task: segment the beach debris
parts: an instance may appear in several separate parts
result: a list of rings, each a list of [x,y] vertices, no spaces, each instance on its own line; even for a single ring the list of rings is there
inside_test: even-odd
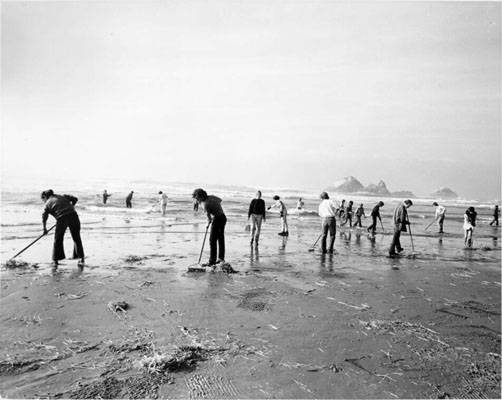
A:
[[[151,355],[145,355],[139,360],[135,362],[134,366],[139,369],[144,369],[149,373],[157,373],[193,370],[198,362],[207,360],[207,358],[209,351],[199,346],[181,346],[172,353],[165,353],[157,352]]]
[[[30,268],[28,267],[35,268],[39,268],[39,264],[34,264],[23,261],[19,261],[14,259],[9,260],[3,264],[4,268],[9,269],[15,269]]]
[[[221,266],[221,270],[226,273],[228,274],[233,273],[237,273],[238,271],[234,269],[231,265],[232,264],[227,263],[223,263]]]
[[[143,256],[130,255],[125,258],[124,259],[125,262],[130,263],[141,263],[149,257]]]
[[[371,308],[372,307],[367,304],[363,303],[362,302],[361,306],[357,306],[345,303],[345,302],[338,301],[339,304],[344,305],[348,307],[354,308],[354,309],[362,311],[362,310],[366,310]]]
[[[279,328],[272,324],[267,325],[274,330],[278,330]]]
[[[68,300],[75,300],[80,299],[88,295],[88,292],[82,292],[84,293],[74,294],[68,294],[67,297]]]
[[[147,281],[149,280],[145,281],[139,285],[137,286],[142,287],[147,287],[152,285],[155,283],[152,281]]]
[[[113,312],[116,313],[120,311],[121,312],[126,312],[126,310],[130,307],[128,303],[124,301],[118,301],[116,302],[109,302],[107,305],[108,309]]]

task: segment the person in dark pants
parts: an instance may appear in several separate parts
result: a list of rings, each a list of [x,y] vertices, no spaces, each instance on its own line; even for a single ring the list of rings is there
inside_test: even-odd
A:
[[[108,199],[111,195],[112,194],[108,194],[107,190],[105,189],[102,195],[103,203],[104,204],[106,204]]]
[[[368,232],[372,232],[370,233],[375,236],[377,224],[377,217],[381,223],[380,208],[385,204],[381,201],[379,201],[376,206],[372,209],[370,216],[372,217],[372,223],[367,229]]]
[[[353,201],[349,201],[348,205],[345,210],[345,217],[344,222],[340,225],[343,226],[348,222],[349,222],[349,227],[352,227],[353,206]]]
[[[319,205],[318,212],[321,219],[321,234],[322,232],[321,250],[323,254],[328,253],[332,254],[334,251],[334,244],[336,236],[336,207],[332,200],[330,200],[327,192],[322,192],[320,196],[321,202]],[[327,241],[328,231],[330,236],[330,240],[329,249],[327,249]]]
[[[206,267],[208,266],[215,267],[217,264],[225,262],[225,241],[224,232],[227,219],[221,206],[222,200],[215,196],[206,194],[208,193],[200,188],[194,190],[192,197],[196,200],[197,204],[202,204],[208,218],[208,224],[211,224],[211,229],[209,238],[210,248],[210,257],[208,262],[202,265]],[[217,246],[218,248],[218,260],[216,259],[217,253]]]
[[[132,200],[134,192],[135,191],[131,191],[126,198],[126,207],[128,208],[132,208]]]
[[[394,225],[394,233],[389,252],[389,257],[395,257],[399,252],[404,251],[400,243],[400,238],[401,232],[407,232],[407,227],[410,223],[409,222],[407,209],[413,204],[410,199],[406,200],[395,208],[393,219]]]
[[[45,203],[45,208],[42,217],[43,229],[43,233],[47,234],[46,224],[49,214],[53,216],[56,220],[56,224],[52,258],[54,267],[57,267],[59,260],[65,259],[64,245],[63,244],[66,228],[69,228],[74,243],[73,258],[80,258],[78,265],[84,266],[84,252],[80,232],[80,221],[74,207],[78,200],[76,197],[69,195],[57,195],[51,190],[47,190],[41,193],[41,198]]]
[[[499,213],[500,215],[499,206],[497,205],[495,205],[493,215],[493,219],[490,223],[490,227],[491,226],[495,223],[496,226],[499,226]]]
[[[255,246],[258,246],[261,229],[262,222],[264,222],[266,218],[265,203],[263,199],[261,199],[262,194],[261,191],[257,191],[256,198],[251,200],[248,212],[248,222],[251,218],[252,224],[251,239],[250,243],[252,246],[254,241]]]
[[[354,225],[356,227],[358,226],[362,228],[362,224],[361,219],[364,215],[365,219],[366,217],[364,210],[364,207],[362,203],[361,203],[359,207],[357,209],[355,213],[356,219],[356,221]]]

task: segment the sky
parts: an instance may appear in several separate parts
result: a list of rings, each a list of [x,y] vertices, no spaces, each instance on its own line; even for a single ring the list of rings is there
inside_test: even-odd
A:
[[[52,179],[125,181],[139,179],[173,182],[201,182],[319,190],[350,174],[366,185],[383,179],[391,191],[408,190],[425,196],[447,185],[464,198],[500,200],[501,182],[501,2],[411,2],[259,1],[175,0],[159,1],[1,2],[1,154],[2,180],[11,182],[21,178]]]

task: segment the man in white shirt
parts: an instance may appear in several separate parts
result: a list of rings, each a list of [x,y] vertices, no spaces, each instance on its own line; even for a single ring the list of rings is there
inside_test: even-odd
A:
[[[159,191],[159,200],[160,210],[162,214],[162,216],[165,216],[167,207],[168,196],[164,193],[161,191]]]
[[[443,225],[445,217],[446,209],[446,208],[440,205],[436,202],[432,202],[434,203],[432,205],[436,207],[435,214],[435,219],[438,225],[439,230],[438,233],[444,233],[443,230]]]
[[[335,216],[337,207],[329,197],[328,193],[322,192],[320,196],[322,201],[319,205],[319,209],[318,213],[321,218],[322,234],[322,240],[321,245],[322,253],[324,254],[328,252],[332,254],[334,250],[334,245],[336,234],[336,220]],[[328,251],[326,246],[328,231],[330,235],[330,245]]]

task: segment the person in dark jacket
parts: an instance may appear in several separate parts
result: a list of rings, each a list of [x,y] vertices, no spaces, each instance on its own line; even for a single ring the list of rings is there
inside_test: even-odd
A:
[[[227,219],[221,205],[222,200],[216,196],[208,195],[206,191],[200,188],[194,190],[192,197],[196,200],[197,204],[202,204],[208,218],[208,225],[211,224],[211,228],[209,240],[210,246],[210,257],[208,262],[202,265],[207,266],[215,267],[217,263],[225,263],[225,241],[224,232]],[[218,248],[218,260],[216,259],[217,253],[217,246]]]
[[[370,215],[372,219],[372,223],[367,229],[368,232],[372,232],[370,233],[375,236],[377,224],[377,218],[382,222],[380,214],[380,208],[385,204],[381,201],[379,201],[372,210]]]
[[[497,205],[495,205],[493,213],[493,219],[490,223],[490,227],[491,226],[495,223],[496,226],[499,226],[499,213],[500,215],[499,206]]]
[[[257,191],[256,198],[251,201],[248,212],[248,222],[251,218],[252,223],[251,238],[250,244],[252,245],[254,241],[255,246],[258,246],[261,229],[262,221],[263,223],[266,219],[265,203],[263,199],[261,199],[262,194],[261,191]]]
[[[103,203],[104,204],[106,204],[108,199],[108,198],[112,195],[108,193],[106,189],[105,189],[102,195]]]
[[[407,232],[407,227],[410,223],[408,218],[408,214],[407,209],[414,204],[412,202],[410,199],[406,200],[395,208],[393,217],[394,227],[394,233],[389,252],[389,257],[395,257],[399,252],[404,251],[400,243],[400,236],[401,232]]]
[[[74,207],[78,200],[76,197],[69,195],[60,195],[54,194],[53,190],[42,191],[41,198],[45,203],[45,208],[42,217],[43,229],[43,233],[47,234],[46,222],[50,214],[56,219],[56,224],[54,242],[52,256],[53,266],[57,267],[59,260],[65,259],[64,245],[63,244],[65,231],[68,226],[74,243],[73,258],[80,258],[78,265],[84,266],[84,252],[80,232],[80,221]]]
[[[343,226],[348,222],[349,222],[349,227],[352,227],[353,206],[353,201],[349,201],[349,202],[345,210],[345,215],[344,222],[340,225]]]
[[[361,203],[359,207],[357,209],[355,213],[356,219],[356,221],[354,225],[356,227],[358,226],[362,228],[362,224],[361,219],[364,215],[365,219],[366,217],[363,204]]]
[[[135,191],[131,191],[127,196],[125,202],[126,200],[126,207],[128,208],[132,208],[132,200],[134,192]]]

